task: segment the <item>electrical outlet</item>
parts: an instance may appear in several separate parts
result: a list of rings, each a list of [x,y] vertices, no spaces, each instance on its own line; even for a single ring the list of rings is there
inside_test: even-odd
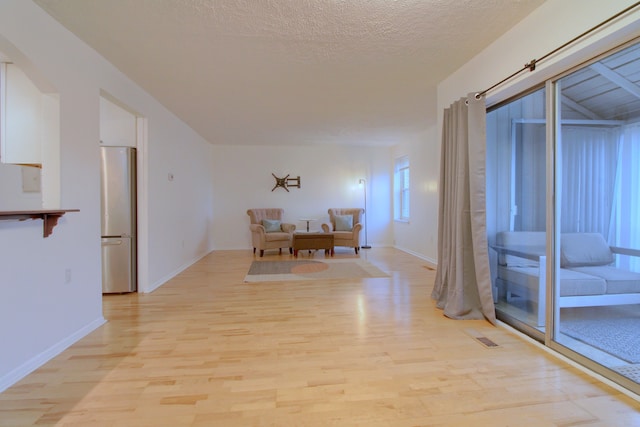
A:
[[[66,269],[65,272],[65,283],[71,283],[72,279],[71,269]]]

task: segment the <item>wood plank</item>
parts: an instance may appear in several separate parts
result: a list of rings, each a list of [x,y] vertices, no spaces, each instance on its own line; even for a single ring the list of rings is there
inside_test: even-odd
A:
[[[429,297],[436,272],[427,262],[392,248],[374,248],[359,255],[391,275],[372,279],[243,283],[244,277],[254,257],[250,251],[214,251],[151,294],[105,295],[103,301],[106,324],[0,395],[0,425],[199,426],[303,425],[307,426],[518,425],[640,425],[639,403],[554,358],[509,331],[482,321],[456,321],[445,318]],[[348,247],[337,250],[336,258],[358,258]],[[487,349],[475,339],[480,335],[498,345]],[[272,260],[291,260],[293,255],[264,254]]]

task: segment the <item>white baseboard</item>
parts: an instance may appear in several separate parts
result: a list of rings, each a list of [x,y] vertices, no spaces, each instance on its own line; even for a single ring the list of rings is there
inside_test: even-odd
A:
[[[159,279],[150,285],[149,289],[138,289],[138,292],[143,293],[150,293],[154,291],[179,274],[203,258],[212,251],[207,251],[191,260],[185,263],[172,272]]]
[[[71,335],[49,348],[40,354],[32,358],[23,364],[2,377],[0,377],[0,392],[2,392],[22,379],[32,372],[40,367],[72,345],[105,323],[107,321],[101,316]]]
[[[432,259],[421,254],[398,246],[394,244],[394,248],[402,251],[424,260],[428,262],[434,266],[436,268],[437,264],[436,260]]]

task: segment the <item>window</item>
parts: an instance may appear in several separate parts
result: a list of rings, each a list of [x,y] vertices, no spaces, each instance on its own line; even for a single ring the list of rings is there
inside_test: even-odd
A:
[[[395,189],[394,206],[394,216],[395,220],[408,222],[410,217],[410,185],[409,160],[407,156],[396,159],[395,166],[394,185]]]

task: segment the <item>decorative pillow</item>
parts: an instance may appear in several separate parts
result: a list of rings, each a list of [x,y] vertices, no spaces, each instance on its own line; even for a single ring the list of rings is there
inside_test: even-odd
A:
[[[265,229],[265,232],[269,233],[274,232],[280,232],[281,230],[281,221],[277,220],[262,219],[262,224]]]
[[[335,231],[352,231],[353,229],[353,216],[351,215],[336,215],[334,216],[335,222]]]
[[[614,256],[604,238],[600,233],[565,233],[561,235],[561,267],[598,266],[607,265],[614,262]]]

